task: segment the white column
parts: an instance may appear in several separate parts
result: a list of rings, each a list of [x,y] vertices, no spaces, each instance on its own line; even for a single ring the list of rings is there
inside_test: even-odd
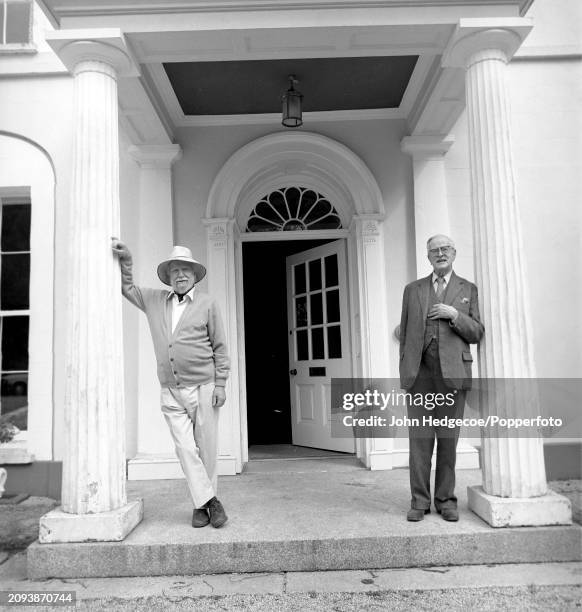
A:
[[[502,28],[469,20],[460,25],[444,58],[445,64],[464,66],[466,70],[466,95],[469,135],[474,250],[477,284],[480,291],[480,307],[485,327],[485,336],[479,347],[480,379],[534,379],[536,375],[533,356],[531,316],[526,274],[522,253],[521,226],[516,191],[511,140],[509,97],[507,87],[507,62],[529,30],[529,25],[520,20],[511,27]],[[547,491],[542,439],[538,437],[509,438],[504,436],[494,437],[482,435],[483,487],[469,487],[469,504],[474,511],[494,526],[558,524],[570,523],[569,500]],[[518,386],[508,395],[503,385],[492,383],[483,410],[511,417],[526,417],[539,413],[535,395]]]
[[[136,220],[138,227],[138,246],[134,249],[136,262],[134,274],[139,285],[150,287],[162,286],[156,271],[159,263],[167,258],[173,245],[172,164],[181,157],[180,145],[145,145],[129,147],[129,153],[140,166],[140,194],[138,214]],[[137,386],[138,408],[137,456],[128,463],[128,479],[183,478],[182,473],[175,457],[173,444],[169,433],[165,434],[167,427],[160,410],[159,397],[160,390],[157,374],[157,369],[151,336],[146,318],[140,315],[138,326],[138,343],[136,353],[138,376]]]
[[[429,270],[427,257],[426,242],[429,237],[438,234],[450,235],[450,225],[445,172],[445,156],[454,142],[453,138],[442,135],[429,136],[406,136],[401,143],[402,150],[413,157],[414,203],[417,277],[426,276]]]
[[[402,151],[412,156],[413,162],[415,231],[417,279],[425,276],[431,271],[427,256],[426,242],[432,235],[441,234],[451,236],[445,166],[445,156],[454,142],[453,136],[442,135],[424,135],[406,136],[401,142]],[[476,449],[466,438],[460,438],[457,447],[457,469],[474,469],[479,467],[479,457]],[[408,449],[408,440],[403,448]]]
[[[236,280],[237,275],[236,268],[237,230],[234,219],[204,219],[207,232],[207,261],[209,294],[217,300],[225,328],[231,368],[226,388],[227,401],[220,410],[219,423],[219,473],[224,475],[240,473],[242,469],[242,464],[240,399],[241,387],[239,376],[239,350],[244,351],[244,344],[242,336],[242,322],[237,320],[237,311],[236,298],[242,300],[242,293],[237,291]],[[239,329],[241,336],[239,343]]]
[[[140,522],[143,513],[142,500],[127,503],[125,487],[125,443],[121,300],[118,263],[110,248],[110,237],[119,235],[119,165],[117,85],[118,71],[129,71],[132,65],[128,57],[121,49],[100,41],[69,41],[60,51],[61,57],[72,71],[74,79],[74,136],[69,238],[68,284],[65,416],[66,446],[63,461],[62,507],[40,518],[40,542],[56,542],[121,540]]]
[[[352,322],[356,329],[361,330],[361,335],[354,350],[361,356],[361,376],[365,379],[386,378],[389,371],[389,343],[393,341],[390,336],[386,314],[388,310],[387,303],[385,253],[383,239],[383,230],[380,215],[355,215],[349,231],[354,237],[357,268],[357,276],[359,283],[355,317]],[[371,470],[392,469],[392,454],[394,443],[392,438],[368,438],[357,441],[358,455]]]

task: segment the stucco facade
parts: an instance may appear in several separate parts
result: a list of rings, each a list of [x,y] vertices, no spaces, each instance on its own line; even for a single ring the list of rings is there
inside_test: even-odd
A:
[[[47,2],[34,6],[33,40],[37,53],[0,50],[0,198],[29,194],[32,206],[31,245],[28,430],[0,450],[25,488],[37,481],[34,464],[61,462],[67,456],[66,429],[67,381],[71,366],[67,346],[70,299],[80,288],[72,286],[71,256],[87,257],[71,226],[75,123],[73,60],[66,56],[70,40],[112,40],[130,59],[129,77],[118,77],[120,235],[134,251],[138,281],[158,286],[154,266],[165,257],[174,243],[190,247],[195,258],[208,264],[210,273],[201,285],[219,298],[233,347],[234,368],[221,421],[221,469],[223,474],[238,474],[248,457],[247,416],[242,298],[244,290],[241,262],[244,228],[241,207],[247,192],[266,192],[279,180],[312,181],[313,188],[344,193],[345,233],[329,235],[347,240],[353,373],[365,377],[398,378],[398,343],[393,333],[399,322],[403,286],[430,271],[428,261],[420,257],[427,235],[419,235],[419,219],[426,214],[431,233],[448,232],[457,244],[456,272],[475,280],[475,245],[471,208],[470,150],[463,80],[427,79],[402,112],[305,114],[303,127],[295,131],[281,127],[279,116],[190,120],[177,115],[155,78],[136,78],[140,65],[187,56],[183,41],[171,38],[182,16],[184,31],[198,32],[203,55],[204,33],[215,29],[223,37],[264,27],[268,42],[284,21],[287,30],[296,29],[294,51],[277,50],[280,56],[309,57],[313,43],[305,24],[311,8],[254,11],[240,3],[236,26],[230,11],[164,11],[149,15],[145,3],[126,11],[91,10],[90,2],[60,6]],[[539,378],[578,378],[582,369],[582,324],[576,314],[582,309],[581,208],[582,150],[580,7],[575,0],[537,0],[533,3],[509,1],[493,3],[428,3],[422,27],[433,30],[431,59],[446,55],[454,29],[442,27],[466,19],[503,19],[522,36],[506,71],[512,148],[531,326],[529,337]],[[159,408],[154,358],[145,322],[131,305],[122,304],[122,360],[125,425],[124,440],[130,478],[180,476]],[[324,1],[314,12],[323,29],[321,36],[334,36],[334,27],[359,25],[366,34],[367,21],[382,16],[404,46],[419,3],[380,3],[369,9],[327,8]],[[406,465],[406,439],[358,441],[356,452],[367,467],[381,470]],[[420,180],[429,180],[438,203],[420,202]],[[467,465],[477,465],[476,438],[465,442]],[[421,178],[419,168],[428,158],[435,179]],[[228,177],[224,169],[237,153],[241,158]],[[230,213],[221,197],[234,197]],[[446,227],[434,225],[445,210]],[[263,160],[264,176],[254,167]],[[336,48],[329,55],[351,54]],[[8,490],[20,489],[13,478]],[[103,235],[105,250],[110,236]]]

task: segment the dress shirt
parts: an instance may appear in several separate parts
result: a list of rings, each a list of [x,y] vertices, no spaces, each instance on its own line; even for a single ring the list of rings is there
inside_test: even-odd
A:
[[[443,295],[447,288],[452,274],[452,269],[450,272],[443,276],[444,282],[443,291]],[[435,293],[437,292],[438,288],[438,281],[437,283],[438,275],[433,272],[432,277],[432,283]],[[452,319],[449,320],[449,326],[453,326],[459,315],[455,308],[455,314]]]
[[[183,297],[182,301],[179,301],[178,295],[173,291],[168,295],[172,300],[172,333],[174,332],[179,321],[188,303],[192,301],[194,295],[195,287],[192,287]]]
[[[443,276],[445,283],[444,281],[443,291],[446,291],[446,287],[447,289],[452,273],[452,269],[450,272]],[[432,284],[436,294],[438,288],[438,284],[437,282],[438,276],[437,274],[433,272],[432,277]]]

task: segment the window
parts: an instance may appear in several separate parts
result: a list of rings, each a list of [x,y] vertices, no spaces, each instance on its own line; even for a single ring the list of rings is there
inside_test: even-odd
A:
[[[342,359],[339,276],[338,267],[338,257],[336,253],[293,266],[293,297],[295,309],[294,329],[296,336],[296,345],[295,360],[300,361],[323,359]]]
[[[293,186],[276,190],[262,198],[256,205],[249,217],[246,228],[246,232],[277,231],[294,231],[330,229],[341,229],[341,220],[336,210],[325,197],[308,188]]]
[[[12,422],[21,430],[27,430],[28,406],[28,388],[29,305],[30,267],[31,203],[29,198],[13,198],[0,198],[0,371],[1,381],[0,404],[0,414],[3,420]]]
[[[18,49],[24,45],[29,46],[32,42],[32,0],[0,0],[0,47]]]

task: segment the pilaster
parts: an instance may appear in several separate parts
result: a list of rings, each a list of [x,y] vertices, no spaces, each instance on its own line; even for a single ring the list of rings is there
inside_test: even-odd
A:
[[[438,135],[416,135],[404,137],[401,143],[402,151],[412,156],[413,160],[416,261],[417,278],[426,276],[428,268],[427,249],[427,240],[432,236],[438,234],[451,235],[446,178],[445,157],[454,142],[454,137],[442,134]],[[461,437],[457,449],[457,469],[471,469],[480,467],[477,450]]]
[[[242,470],[241,453],[240,411],[239,346],[236,300],[237,293],[236,280],[236,252],[238,241],[238,229],[233,219],[218,218],[204,220],[207,232],[207,252],[208,286],[210,295],[217,300],[226,331],[227,343],[231,364],[231,369],[226,388],[227,401],[221,409],[219,420],[219,462],[220,474],[234,474]],[[240,350],[244,350],[242,343]]]
[[[349,232],[354,235],[357,255],[359,284],[358,297],[359,329],[361,329],[360,345],[354,348],[361,353],[361,367],[362,377],[366,379],[389,377],[389,357],[390,335],[386,318],[387,306],[385,255],[383,237],[382,216],[375,214],[354,215]],[[393,440],[388,438],[369,438],[358,442],[358,456],[363,459],[366,466],[372,470],[392,469],[392,458]]]
[[[139,210],[137,218],[139,242],[135,253],[137,265],[134,273],[139,284],[150,287],[158,287],[160,283],[156,272],[158,264],[167,258],[173,243],[172,164],[181,157],[181,149],[179,145],[144,145],[129,147],[129,153],[140,166],[140,189]],[[138,425],[137,440],[138,460],[147,454],[150,461],[154,460],[153,455],[163,454],[163,460],[167,461],[167,455],[173,456],[173,446],[170,436],[160,436],[159,431],[165,431],[166,426],[159,406],[159,386],[156,363],[147,319],[140,315],[138,326],[138,344],[136,354],[138,362]],[[136,462],[130,460],[128,467],[128,477],[133,480]],[[150,479],[155,470],[150,469]]]
[[[414,188],[414,204],[416,251],[416,264],[418,277],[426,275],[427,263],[426,241],[432,236],[438,234],[450,235],[450,225],[445,170],[445,158],[446,154],[454,142],[454,138],[444,135],[429,136],[407,136],[401,142],[402,151],[412,156],[413,162]]]

